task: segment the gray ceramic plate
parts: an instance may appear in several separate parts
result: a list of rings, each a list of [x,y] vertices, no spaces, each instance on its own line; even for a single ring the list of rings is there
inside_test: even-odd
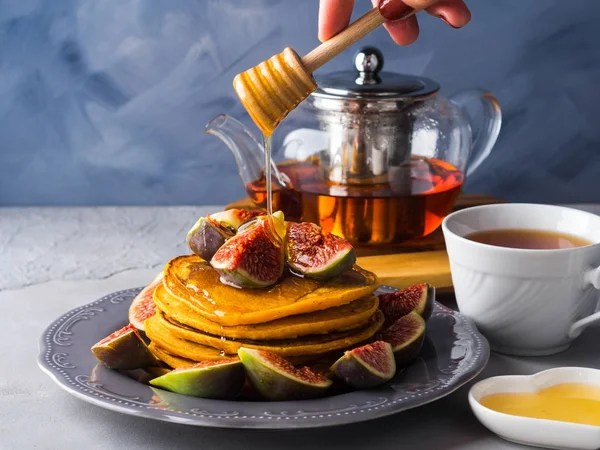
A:
[[[439,399],[451,393],[481,372],[489,356],[488,343],[467,318],[437,303],[427,327],[427,337],[419,357],[414,363],[392,380],[378,388],[353,392],[319,399],[290,402],[252,402],[211,400],[188,397],[151,388],[129,377],[99,365],[89,350],[93,344],[126,324],[128,307],[140,288],[134,288],[107,295],[99,300],[66,313],[51,324],[41,337],[39,365],[61,387],[71,394],[96,405],[123,413],[165,421],[191,425],[216,427],[276,429],[322,427],[364,421],[404,411]],[[394,288],[382,287],[379,292],[393,292]]]

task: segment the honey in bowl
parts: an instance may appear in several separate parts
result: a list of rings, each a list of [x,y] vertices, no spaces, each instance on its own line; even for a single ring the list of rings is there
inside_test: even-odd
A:
[[[484,406],[492,410],[506,414],[531,418],[569,422],[588,425],[600,426],[600,387],[581,383],[562,383],[534,392],[510,393],[502,393],[485,396],[479,402]]]
[[[549,250],[552,249],[568,249],[592,245],[593,243],[584,238],[570,234],[553,231],[530,229],[499,229],[495,230],[478,231],[465,236],[468,239],[476,242],[494,246],[519,249]]]

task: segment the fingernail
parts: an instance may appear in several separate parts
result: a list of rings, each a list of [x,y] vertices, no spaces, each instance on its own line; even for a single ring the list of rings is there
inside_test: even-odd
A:
[[[379,0],[378,7],[380,14],[387,20],[394,21],[401,20],[406,18],[413,12],[413,8],[406,4],[400,0]]]
[[[451,27],[455,29],[459,29],[461,27],[457,27],[450,23],[443,14],[438,14],[437,17],[443,21],[445,23]]]

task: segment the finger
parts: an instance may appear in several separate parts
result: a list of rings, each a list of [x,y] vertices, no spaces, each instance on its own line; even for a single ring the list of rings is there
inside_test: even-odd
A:
[[[426,11],[432,15],[439,18],[449,25],[455,28],[460,28],[466,25],[471,20],[471,14],[469,9],[463,0],[442,0],[437,3],[427,8]]]
[[[318,37],[321,42],[328,40],[348,26],[354,5],[354,0],[320,0],[319,10]]]
[[[415,16],[412,16],[404,20],[384,23],[384,26],[391,36],[395,43],[402,46],[412,44],[418,38],[419,32],[419,27],[418,22]]]
[[[408,45],[414,42],[417,38],[419,34],[419,27],[418,22],[415,16],[412,16],[406,19],[393,21],[385,21],[384,26],[389,33],[396,44],[401,45]],[[388,8],[388,12],[393,10],[393,13],[402,13],[402,10],[411,11],[410,7],[406,6],[404,9],[403,6],[407,3],[400,0],[389,0],[385,1],[379,0],[371,0],[374,7],[378,6],[382,7],[384,5]]]
[[[433,8],[434,12],[444,13],[450,17],[443,18],[456,21],[460,26],[464,26],[470,19],[470,13],[467,7],[462,0],[378,0],[380,1],[373,0],[374,6],[378,5],[381,13],[387,20],[400,20],[406,17],[413,10],[419,11]]]
[[[404,3],[409,6],[418,11],[423,10],[439,2],[441,0],[388,0],[388,3],[393,4],[399,4]]]

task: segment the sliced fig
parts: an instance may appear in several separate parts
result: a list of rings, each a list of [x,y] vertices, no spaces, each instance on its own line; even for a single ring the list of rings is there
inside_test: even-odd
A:
[[[108,336],[92,346],[91,350],[95,357],[105,366],[112,369],[126,369],[128,370],[160,365],[160,364],[152,354],[141,337],[138,331],[132,324],[129,324]]]
[[[223,244],[235,234],[228,229],[212,222],[205,217],[201,217],[190,230],[186,237],[186,242],[191,251],[205,260],[209,261]]]
[[[308,367],[296,368],[287,360],[273,353],[254,349],[243,348],[238,349],[238,354],[244,365],[249,382],[265,399],[274,401],[297,400],[315,398],[324,395],[333,382],[328,377],[321,373],[315,372]]]
[[[400,318],[408,314],[413,311],[417,312],[424,320],[428,320],[432,313],[434,292],[433,288],[426,283],[420,283],[395,292],[382,294],[378,295],[379,301],[379,309],[383,312],[385,319],[383,330],[394,324]]]
[[[137,329],[140,331],[144,331],[144,321],[148,318],[153,316],[156,310],[153,298],[153,294],[156,287],[162,283],[163,276],[163,272],[160,272],[151,283],[142,290],[133,300],[129,308],[128,315],[129,322]]]
[[[346,240],[330,233],[324,233],[320,227],[312,223],[307,222],[295,223],[291,222],[287,224],[286,247],[286,260],[289,267],[293,272],[313,279],[327,279],[332,278],[350,269],[356,261],[356,254],[353,246]]]
[[[236,234],[240,226],[261,214],[259,211],[250,211],[242,209],[231,209],[200,218],[190,230],[186,237],[186,242],[191,251],[205,260],[209,262],[219,248],[228,240]]]
[[[251,225],[242,230],[219,249],[210,261],[211,266],[220,274],[221,282],[241,288],[258,288],[265,287],[275,284],[283,274],[284,264],[284,254],[283,247],[272,234],[267,216],[261,216]],[[273,219],[275,232],[283,234],[283,215],[275,213]]]
[[[380,339],[390,344],[398,367],[404,367],[415,359],[419,353],[424,342],[426,326],[426,322],[415,310],[400,318],[392,325],[381,334]]]
[[[357,389],[362,389],[374,387],[389,381],[396,374],[396,365],[393,352],[392,347],[389,343],[381,341],[377,341],[345,352],[345,354],[332,365],[331,370],[337,378],[344,380],[347,384]]]
[[[233,234],[237,232],[240,226],[259,216],[263,215],[263,212],[256,210],[234,209],[230,209],[218,213],[210,214],[208,217],[209,221],[227,229]]]
[[[233,399],[240,393],[245,381],[245,374],[244,367],[241,361],[237,359],[228,359],[219,361],[204,361],[186,368],[175,369],[157,378],[150,380],[150,385],[180,394],[203,398],[220,399]]]

